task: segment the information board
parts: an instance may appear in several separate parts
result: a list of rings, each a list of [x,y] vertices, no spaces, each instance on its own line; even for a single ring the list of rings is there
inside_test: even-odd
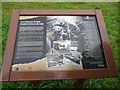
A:
[[[7,42],[4,59],[2,69],[2,81],[13,81],[36,80],[48,80],[69,79],[78,79],[93,78],[112,77],[116,77],[117,75],[117,70],[116,70],[114,61],[107,34],[102,14],[100,10],[14,10],[13,13],[10,26],[10,29]]]

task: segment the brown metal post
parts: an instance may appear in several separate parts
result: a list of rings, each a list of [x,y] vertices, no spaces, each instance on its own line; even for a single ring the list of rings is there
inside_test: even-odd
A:
[[[40,81],[32,81],[32,83],[34,87],[38,87],[40,85]]]
[[[86,79],[79,79],[75,81],[74,85],[76,86],[80,86],[84,84],[85,80]]]

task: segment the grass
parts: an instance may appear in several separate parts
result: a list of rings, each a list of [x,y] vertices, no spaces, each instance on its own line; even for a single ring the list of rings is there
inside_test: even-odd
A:
[[[119,3],[115,2],[117,3],[111,2],[113,3],[101,3],[103,2],[95,3],[91,2],[83,3],[79,2],[61,3],[57,2],[51,3],[37,3],[39,2],[32,3],[28,3],[22,2],[24,3],[7,2],[3,2],[2,5],[2,56],[4,56],[4,52],[7,38],[8,34],[8,33],[10,22],[12,11],[14,9],[101,9],[103,13],[104,17],[104,19],[106,26],[108,34],[112,49],[114,58],[115,60],[116,65],[119,71],[120,69],[120,65],[118,65],[118,60],[119,62],[120,58],[118,51],[119,49],[119,44],[118,46],[119,40],[118,27],[120,20],[120,16],[118,15],[118,11],[120,8],[118,8]],[[41,81],[41,83],[39,86],[39,88],[116,88],[118,89],[119,87],[120,89],[118,80],[119,82],[120,77],[116,77],[118,78],[109,78],[91,79],[87,79],[83,85],[78,87],[74,86],[73,84],[75,80],[57,80]],[[18,81],[16,82],[3,82],[2,85],[3,88],[34,88],[34,86],[32,86],[32,82],[30,81]],[[1,59],[0,64],[2,61]]]

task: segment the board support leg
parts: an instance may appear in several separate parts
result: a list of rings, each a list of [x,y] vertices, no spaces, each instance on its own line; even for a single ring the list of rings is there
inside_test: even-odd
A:
[[[85,80],[86,79],[79,79],[75,81],[74,85],[76,86],[80,86],[84,84]]]
[[[38,87],[40,85],[40,81],[32,81],[33,86]]]

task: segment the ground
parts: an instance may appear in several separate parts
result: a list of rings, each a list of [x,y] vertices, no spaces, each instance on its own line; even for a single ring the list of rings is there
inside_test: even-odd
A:
[[[120,21],[120,15],[118,15],[118,11],[120,8],[118,8],[119,3],[115,2],[117,3],[112,2],[110,3],[106,2],[102,3],[102,2],[97,3],[89,2],[72,2],[68,3],[68,2],[61,3],[57,2],[52,3],[46,2],[48,3],[40,3],[42,2],[28,3],[23,2],[21,3],[9,2],[6,2],[2,3],[2,57],[4,56],[4,52],[7,38],[8,34],[8,33],[10,22],[12,11],[14,9],[83,9],[101,9],[103,13],[104,19],[106,26],[110,42],[112,48],[113,54],[115,61],[117,69],[120,70],[120,65],[118,65],[118,61],[120,60],[119,52],[118,54],[119,47],[118,42],[119,44],[119,40],[118,36],[119,36],[118,30],[118,26]],[[120,88],[119,86],[118,79],[120,79],[120,77],[115,78],[110,78],[92,79],[86,79],[85,83],[81,86],[77,87],[73,85],[73,84],[75,80],[56,80],[42,81],[40,85],[39,84],[39,88]],[[18,81],[16,82],[3,82],[2,85],[3,88],[34,88],[32,85],[31,81]],[[2,63],[2,60],[0,60],[0,63]],[[120,72],[119,75],[120,76]]]

